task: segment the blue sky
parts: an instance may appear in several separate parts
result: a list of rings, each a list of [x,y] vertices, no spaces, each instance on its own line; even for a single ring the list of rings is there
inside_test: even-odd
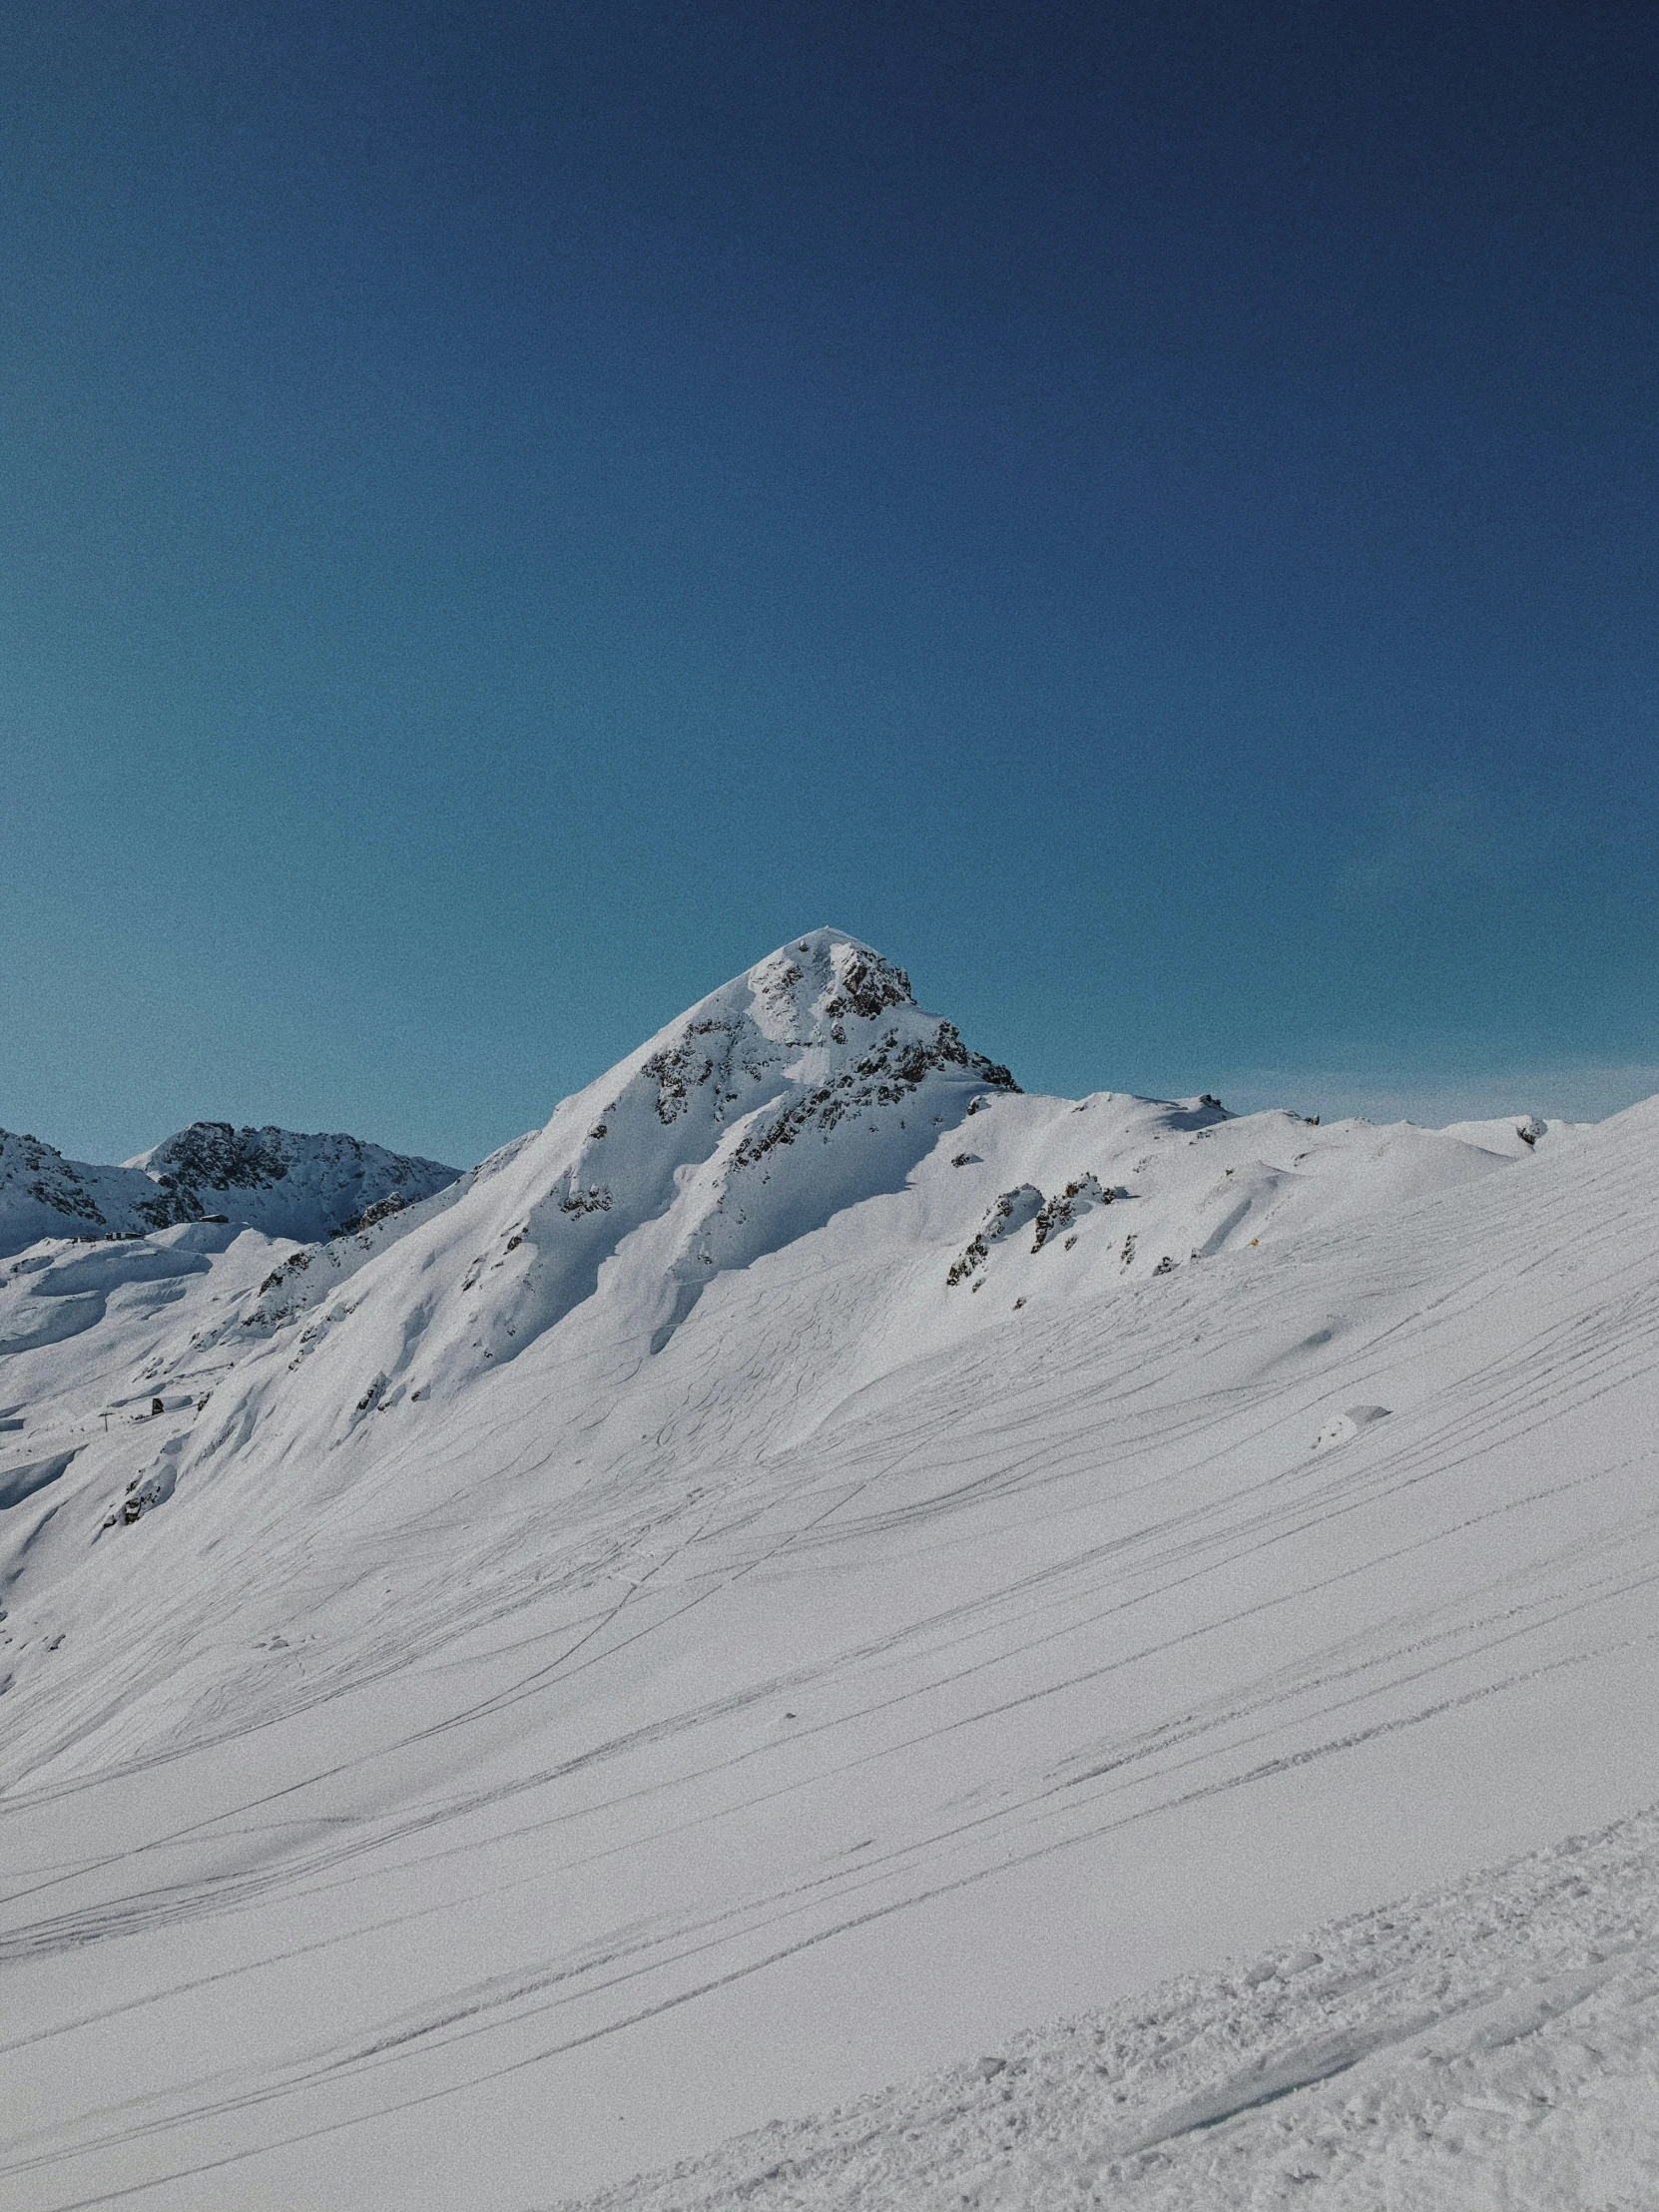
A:
[[[920,995],[1033,1088],[1284,1093],[1306,1109],[1605,1111],[1659,1085],[1654,600],[1659,522],[1658,14],[1633,4],[934,5],[249,5],[45,0],[10,24],[0,115],[0,1115],[86,1158],[122,1157],[196,1116],[339,1128],[464,1161],[526,1126],[693,998],[803,927],[833,920],[908,965]]]

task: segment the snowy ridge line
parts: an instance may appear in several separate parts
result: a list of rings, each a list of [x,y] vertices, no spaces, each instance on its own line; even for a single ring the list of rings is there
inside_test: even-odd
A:
[[[1418,2206],[1508,2201],[1637,2205],[1659,2170],[1659,2087],[1642,2050],[1659,2012],[1659,1815],[1651,1810],[1589,1839],[1576,1838],[1437,1892],[1316,1929],[1298,1942],[1203,1977],[1186,1977],[1079,2018],[1020,2032],[980,2066],[959,2065],[809,2119],[782,2123],[613,2189],[559,2202],[559,2212],[712,2212],[740,2201],[760,2212],[890,2212],[947,2207],[1241,2207],[1295,2183],[1323,2183],[1322,2203]],[[1594,2005],[1593,2043],[1566,2023]]]

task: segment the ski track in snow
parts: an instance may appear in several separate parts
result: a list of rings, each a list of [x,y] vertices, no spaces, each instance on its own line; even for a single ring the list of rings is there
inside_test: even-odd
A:
[[[1595,1838],[1572,1840],[1448,1891],[1315,1930],[1302,1941],[1217,1974],[1189,1977],[1071,2021],[1014,2035],[998,2052],[810,2119],[773,2125],[705,2157],[581,2200],[585,2212],[712,2212],[741,2203],[755,2212],[878,2212],[1040,2206],[1052,2212],[1121,2205],[1143,2212],[1305,2203],[1343,2207],[1649,2206],[1659,2192],[1659,1818],[1651,1812]]]
[[[0,1358],[0,1478],[71,1456],[0,1515],[1,2207],[539,2204],[997,2038],[1010,2063],[989,2081],[959,2068],[772,2132],[596,2202],[654,2205],[1256,2204],[1317,2182],[1320,2203],[1648,2203],[1651,1821],[1310,1940],[1330,1969],[1285,1968],[1293,1931],[1659,1799],[1659,1273],[1647,1162],[1659,1108],[1588,1130],[1386,1131],[1104,1096],[1079,1103],[1018,1097],[864,947],[823,931],[730,985],[469,1178],[332,1246],[177,1227],[117,1248],[140,1272],[76,1338]],[[0,1328],[79,1261],[86,1248],[40,1245],[0,1276]],[[1044,1235],[991,1236],[966,1276],[948,1277],[1003,1193],[1051,1194]],[[1097,1994],[1115,2003],[1064,2030],[1012,2031]],[[1493,2027],[1511,1981],[1534,1991],[1526,2029]],[[1284,1938],[1254,1981],[1216,1961]]]

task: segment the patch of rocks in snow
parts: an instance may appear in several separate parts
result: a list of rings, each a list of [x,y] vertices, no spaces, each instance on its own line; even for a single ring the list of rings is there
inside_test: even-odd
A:
[[[946,1284],[952,1287],[967,1279],[987,1259],[991,1245],[1039,1219],[1045,1207],[1043,1193],[1033,1184],[1023,1184],[999,1195],[988,1210],[977,1232],[946,1273]]]

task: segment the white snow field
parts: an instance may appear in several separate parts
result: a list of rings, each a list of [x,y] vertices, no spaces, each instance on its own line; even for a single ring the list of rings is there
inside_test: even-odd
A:
[[[0,2207],[527,2208],[595,2191],[638,2205],[1487,2204],[1653,2203],[1653,1827],[1470,1882],[1472,1870],[1623,1821],[1659,1799],[1659,1208],[1655,1102],[1588,1129],[1516,1120],[1444,1132],[1226,1114],[1215,1102],[1029,1098],[913,1000],[901,972],[836,930],[816,931],[716,992],[526,1137],[430,1198],[318,1245],[200,1219],[113,1242],[40,1241],[0,1268]],[[837,2103],[650,2184],[627,2177]],[[1460,1882],[1439,1902],[1307,1930]]]
[[[884,2208],[1035,2207],[1051,2212],[1110,2206],[1146,2212],[1301,2202],[1332,2207],[1650,2207],[1659,2200],[1659,1957],[1653,1932],[1659,1826],[1651,1812],[1594,1839],[1575,1839],[1448,1891],[1342,1922],[1225,1971],[1189,1977],[1046,2031],[1023,2032],[981,2059],[810,2120],[772,2125],[705,2158],[586,2199],[588,2212],[712,2212],[723,2206],[884,2212]]]

